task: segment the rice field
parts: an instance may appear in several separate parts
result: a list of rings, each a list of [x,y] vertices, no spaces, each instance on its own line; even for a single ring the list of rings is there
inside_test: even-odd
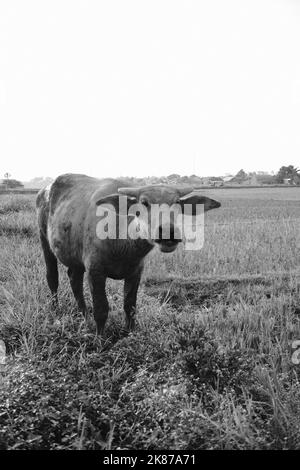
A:
[[[0,449],[300,449],[300,367],[293,344],[300,339],[300,188],[288,188],[210,189],[204,193],[222,202],[222,207],[207,214],[205,220],[205,242],[201,251],[185,251],[182,246],[172,254],[163,254],[154,249],[148,256],[138,298],[138,324],[135,332],[126,335],[124,329],[122,281],[109,280],[107,290],[111,309],[104,340],[96,338],[92,315],[86,322],[77,311],[64,267],[60,266],[59,310],[53,309],[45,277],[45,269],[37,233],[33,195],[0,195],[0,338],[6,345],[6,363],[0,366]],[[90,304],[88,288],[84,287]]]

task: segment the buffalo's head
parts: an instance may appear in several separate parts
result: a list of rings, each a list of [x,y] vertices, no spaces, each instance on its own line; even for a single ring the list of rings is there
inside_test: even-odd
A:
[[[119,200],[120,196],[126,196],[128,214],[132,216],[138,222],[141,227],[141,234],[152,244],[157,244],[162,252],[173,252],[182,238],[180,227],[177,222],[177,218],[178,212],[185,213],[188,207],[188,215],[194,216],[197,215],[197,206],[201,205],[205,212],[220,207],[220,203],[212,199],[205,196],[198,191],[194,191],[193,188],[158,184],[139,187],[126,187],[118,189],[118,194],[113,194],[105,197],[97,201],[97,205],[108,203],[112,204],[119,211]],[[145,232],[147,232],[147,236],[145,237]]]

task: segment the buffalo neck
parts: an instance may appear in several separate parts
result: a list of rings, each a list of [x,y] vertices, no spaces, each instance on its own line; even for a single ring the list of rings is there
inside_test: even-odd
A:
[[[130,258],[131,260],[135,259],[139,260],[143,258],[153,249],[154,245],[145,239],[135,239],[137,240],[129,239],[119,239],[117,240],[110,240],[110,252],[113,257],[118,259],[125,258]]]

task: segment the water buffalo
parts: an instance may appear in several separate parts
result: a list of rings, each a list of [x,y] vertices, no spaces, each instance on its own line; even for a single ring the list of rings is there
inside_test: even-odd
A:
[[[124,183],[115,179],[99,179],[77,174],[66,174],[60,176],[48,187],[39,192],[36,203],[40,238],[46,265],[48,285],[53,296],[57,299],[58,281],[57,259],[67,267],[71,287],[80,310],[85,314],[87,310],[83,294],[83,278],[86,271],[92,296],[93,312],[98,334],[102,334],[108,314],[109,307],[105,290],[106,278],[124,279],[124,308],[126,315],[126,325],[128,329],[133,329],[137,294],[143,267],[144,258],[152,249],[157,244],[162,252],[172,252],[177,248],[180,236],[175,236],[177,228],[174,220],[168,222],[169,235],[167,239],[161,235],[165,227],[158,225],[154,237],[132,239],[128,237],[123,239],[102,238],[97,235],[97,223],[99,219],[96,208],[104,204],[111,204],[119,218],[119,207],[120,195],[126,200],[127,208],[138,203],[150,214],[150,209],[153,204],[191,204],[193,210],[196,204],[204,204],[204,211],[220,207],[220,203],[195,192],[190,188],[183,188],[166,185],[152,185],[140,187],[123,187]],[[129,215],[126,219],[126,223],[135,217]]]

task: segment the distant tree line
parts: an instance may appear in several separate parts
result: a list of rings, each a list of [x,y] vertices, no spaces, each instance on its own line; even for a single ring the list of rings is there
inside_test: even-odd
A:
[[[155,177],[155,176],[140,178],[131,177],[121,178],[125,183],[139,185],[158,184],[162,183],[167,184],[183,184],[192,185],[195,187],[205,185],[218,186],[224,184],[235,184],[270,185],[283,184],[300,185],[300,171],[292,165],[287,166],[282,166],[279,170],[277,174],[269,174],[265,172],[253,172],[247,173],[242,169],[234,176],[224,178],[215,176],[207,177],[202,177],[195,175],[185,176],[181,176],[178,174],[172,174],[168,176]]]
[[[141,178],[133,177],[119,177],[125,184],[141,185],[160,184],[175,184],[190,185],[195,187],[204,185],[217,186],[236,184],[264,185],[285,184],[296,185],[300,186],[300,170],[292,165],[288,165],[280,168],[276,175],[271,175],[264,172],[254,172],[246,173],[242,168],[235,176],[223,178],[218,176],[204,177],[198,176],[194,174],[189,176],[184,176],[174,173],[167,176],[149,176]],[[10,173],[5,173],[4,178],[0,183],[0,189],[20,189],[24,187],[23,183],[15,179],[12,179]],[[37,177],[24,184],[26,188],[30,188],[39,189],[46,186],[54,180],[48,177]]]
[[[0,179],[0,189],[15,189],[20,188],[20,189],[24,187],[24,184],[21,182],[15,179],[12,179],[10,174],[9,173],[5,173],[4,175],[4,179],[1,181]]]

